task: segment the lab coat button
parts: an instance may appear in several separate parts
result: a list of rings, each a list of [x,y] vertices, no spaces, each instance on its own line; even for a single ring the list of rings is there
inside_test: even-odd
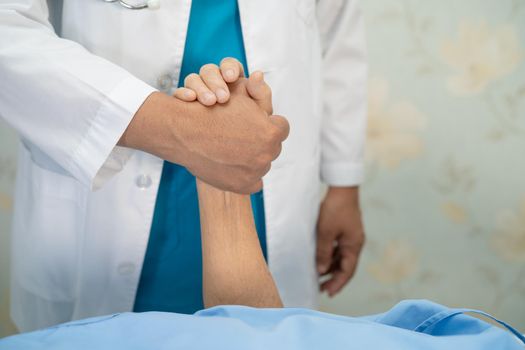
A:
[[[169,91],[172,88],[173,84],[173,80],[171,76],[167,74],[160,76],[157,80],[157,85],[159,89],[165,92]]]
[[[148,175],[140,174],[142,175],[137,176],[136,181],[136,186],[141,189],[145,189],[150,187],[152,183],[151,177]]]
[[[133,263],[127,262],[125,263],[123,263],[119,264],[117,270],[120,275],[127,275],[132,274],[135,270],[135,266]]]

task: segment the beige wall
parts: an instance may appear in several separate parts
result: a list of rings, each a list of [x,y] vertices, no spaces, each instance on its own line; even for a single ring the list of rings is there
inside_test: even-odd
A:
[[[322,299],[322,309],[332,312],[355,315],[382,311],[404,298],[426,298],[453,306],[465,306],[484,309],[510,322],[525,331],[525,139],[525,1],[519,0],[408,1],[363,0],[367,24],[371,66],[368,156],[368,179],[363,186],[362,197],[368,235],[368,240],[357,276],[343,293],[333,300]],[[13,132],[0,121],[0,337],[14,331],[8,321],[8,237],[15,166],[16,142]]]

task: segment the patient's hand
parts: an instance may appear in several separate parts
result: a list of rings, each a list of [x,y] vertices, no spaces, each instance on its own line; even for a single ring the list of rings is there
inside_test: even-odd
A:
[[[185,102],[191,102],[197,100],[203,105],[208,106],[212,106],[217,103],[222,104],[228,102],[231,96],[230,88],[232,83],[236,82],[240,79],[244,78],[244,70],[242,64],[237,60],[233,58],[226,58],[221,61],[220,67],[214,64],[207,64],[201,67],[199,74],[193,73],[187,76],[184,81],[184,86],[177,89],[173,96]],[[271,88],[265,83],[262,71],[257,71],[250,75],[249,80],[251,82],[247,87],[248,93],[254,100],[269,100],[265,108],[268,114],[272,115],[271,102]]]
[[[230,94],[227,83],[234,83],[240,78],[244,77],[244,70],[242,64],[236,59],[229,57],[222,60],[219,66],[212,64],[207,64],[201,67],[199,74],[194,73],[190,74],[185,78],[184,87],[179,88],[175,91],[174,96],[184,101],[189,102],[197,100],[204,105],[210,106],[216,103],[224,103],[229,100]]]
[[[249,196],[220,190],[197,179],[201,225],[203,266],[203,296],[205,307],[229,304],[276,308],[283,306],[276,286],[265,261],[256,232]]]

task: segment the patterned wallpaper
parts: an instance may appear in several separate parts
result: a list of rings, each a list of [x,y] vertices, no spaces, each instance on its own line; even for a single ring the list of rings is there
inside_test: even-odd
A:
[[[406,298],[428,298],[448,305],[480,308],[508,321],[525,331],[525,0],[464,0],[460,1],[364,0],[371,68],[369,87],[369,120],[367,156],[367,179],[361,192],[368,240],[357,276],[341,295],[332,300],[322,298],[322,309],[352,315],[379,312]]]
[[[525,0],[454,0],[431,1],[403,0],[362,0],[367,21],[371,74],[369,86],[368,177],[361,190],[368,240],[356,277],[341,295],[331,300],[322,297],[321,309],[341,314],[357,315],[381,312],[404,298],[426,298],[452,306],[463,306],[483,309],[510,322],[525,332]],[[0,337],[13,332],[8,315],[8,237],[15,167],[16,141],[13,132],[0,122]]]

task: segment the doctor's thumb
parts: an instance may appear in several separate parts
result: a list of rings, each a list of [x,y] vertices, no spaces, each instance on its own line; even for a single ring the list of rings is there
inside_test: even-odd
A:
[[[272,98],[272,94],[271,89],[267,83],[265,82],[263,73],[259,71],[256,71],[249,76],[246,86],[247,91],[250,97],[264,110],[270,115],[273,113]]]

